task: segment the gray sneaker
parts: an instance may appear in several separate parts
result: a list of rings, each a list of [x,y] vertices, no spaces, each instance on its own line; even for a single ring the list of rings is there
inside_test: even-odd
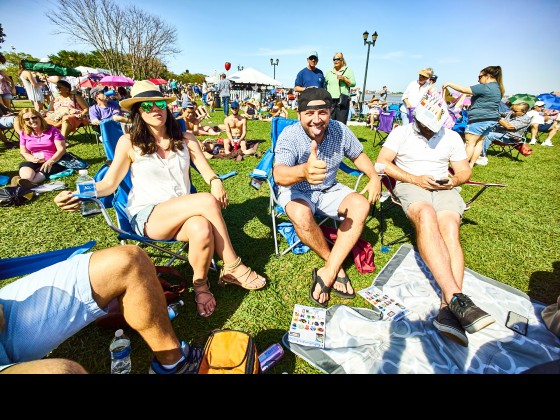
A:
[[[439,310],[438,316],[434,319],[433,323],[434,327],[438,330],[445,336],[459,344],[466,347],[468,346],[468,338],[463,328],[460,323],[447,306]]]
[[[468,296],[461,293],[455,293],[454,296],[449,305],[451,311],[459,321],[462,327],[471,334],[481,330],[491,324],[495,322],[495,320],[492,316],[476,306]]]

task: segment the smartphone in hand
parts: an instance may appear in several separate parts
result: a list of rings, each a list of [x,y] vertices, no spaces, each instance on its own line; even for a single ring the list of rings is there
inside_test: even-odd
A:
[[[435,180],[435,182],[441,185],[444,185],[448,183],[449,182],[449,178],[447,178],[443,179]]]

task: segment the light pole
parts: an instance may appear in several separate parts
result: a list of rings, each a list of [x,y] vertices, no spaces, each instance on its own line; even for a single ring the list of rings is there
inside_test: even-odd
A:
[[[274,61],[275,60],[271,58],[270,61],[270,63],[273,67],[274,65],[274,74],[273,78],[275,79],[275,71],[276,67],[279,63],[279,59],[278,58]]]
[[[244,67],[239,65],[237,66],[238,70],[239,71],[245,70],[244,69]]]
[[[364,79],[362,95],[362,98],[358,115],[361,115],[363,104],[365,102],[366,84],[368,67],[369,59],[370,47],[375,45],[378,36],[377,32],[374,32],[371,37],[373,39],[370,41],[368,41],[369,34],[366,30],[363,34],[364,45],[368,46],[366,62]]]

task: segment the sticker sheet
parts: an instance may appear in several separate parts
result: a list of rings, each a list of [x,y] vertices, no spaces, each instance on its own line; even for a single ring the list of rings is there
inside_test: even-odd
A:
[[[290,342],[308,346],[324,348],[326,329],[326,309],[295,304],[290,326],[288,338]]]
[[[375,307],[380,310],[383,316],[382,320],[398,320],[400,319],[410,312],[397,298],[389,293],[382,290],[375,286],[371,286],[357,292]]]

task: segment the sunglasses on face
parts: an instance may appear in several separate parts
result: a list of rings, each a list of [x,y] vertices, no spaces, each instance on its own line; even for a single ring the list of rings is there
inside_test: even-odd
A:
[[[340,61],[341,61],[341,58],[333,58],[333,62]]]
[[[478,76],[478,81],[480,81],[482,77],[487,76],[484,74]]]
[[[160,109],[163,110],[167,107],[167,104],[165,100],[160,100],[156,101],[148,101],[142,102],[140,106],[142,110],[146,112],[150,112],[154,106],[154,105]]]
[[[240,108],[236,107],[233,107],[230,109],[234,110],[238,110]]]
[[[312,61],[318,61],[318,58],[316,57],[309,57],[308,59]]]
[[[32,116],[28,118],[23,118],[24,121],[28,122],[32,120],[36,120],[39,118],[36,116]]]

